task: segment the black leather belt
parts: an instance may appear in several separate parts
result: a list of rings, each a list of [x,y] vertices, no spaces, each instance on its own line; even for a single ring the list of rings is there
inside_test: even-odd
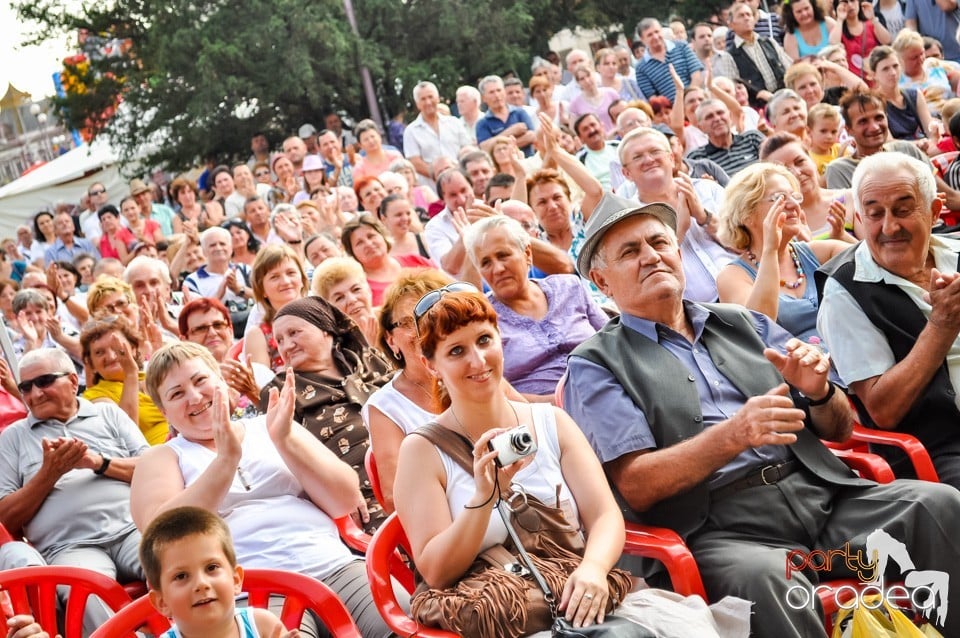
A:
[[[803,467],[798,460],[794,459],[773,465],[768,465],[753,471],[743,478],[711,491],[711,499],[720,500],[745,489],[765,485],[772,485],[780,481]]]

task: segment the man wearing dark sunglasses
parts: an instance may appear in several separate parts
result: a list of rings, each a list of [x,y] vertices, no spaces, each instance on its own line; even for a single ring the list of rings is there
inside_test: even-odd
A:
[[[75,565],[92,569],[122,582],[143,579],[137,553],[140,535],[133,524],[129,509],[130,481],[139,455],[149,447],[137,425],[114,403],[92,403],[76,396],[79,380],[68,354],[50,348],[28,352],[20,362],[18,388],[29,411],[28,417],[9,426],[0,437],[0,521],[13,535],[29,537],[31,544],[9,543],[0,547],[0,569],[36,564]],[[85,622],[102,621],[89,611]]]
[[[106,186],[99,182],[92,183],[87,191],[88,209],[81,212],[79,219],[82,235],[96,245],[98,244],[102,233],[97,213],[102,207],[108,203],[108,196]]]

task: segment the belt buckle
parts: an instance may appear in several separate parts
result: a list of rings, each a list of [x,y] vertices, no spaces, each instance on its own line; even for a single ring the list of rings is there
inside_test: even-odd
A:
[[[777,483],[780,479],[780,465],[770,465],[763,467],[760,474],[763,485],[771,485]],[[767,471],[769,470],[777,472],[775,478],[769,479],[767,477]]]

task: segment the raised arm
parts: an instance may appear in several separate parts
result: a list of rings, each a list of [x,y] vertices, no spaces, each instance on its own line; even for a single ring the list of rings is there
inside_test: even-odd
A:
[[[544,163],[547,164],[547,158],[554,160],[559,168],[572,178],[585,194],[580,206],[585,224],[604,195],[601,183],[587,170],[585,165],[568,153],[558,144],[553,123],[547,116],[542,113],[538,115],[541,125],[538,131],[540,147],[544,156]]]

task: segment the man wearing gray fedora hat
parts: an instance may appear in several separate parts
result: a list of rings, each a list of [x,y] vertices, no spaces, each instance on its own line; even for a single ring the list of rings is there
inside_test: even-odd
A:
[[[587,224],[577,268],[615,301],[622,314],[570,354],[563,405],[583,430],[602,463],[629,520],[671,528],[682,537],[693,554],[711,601],[731,594],[753,601],[752,636],[779,638],[825,636],[816,588],[821,579],[856,576],[846,560],[814,564],[810,556],[845,550],[866,553],[867,536],[880,529],[901,544],[912,560],[899,562],[900,572],[887,574],[914,583],[941,569],[954,583],[960,574],[960,539],[951,531],[960,525],[960,492],[943,485],[906,480],[882,486],[855,476],[819,439],[842,440],[850,436],[853,415],[844,395],[828,380],[829,360],[816,345],[802,343],[762,315],[739,306],[693,302],[683,299],[685,280],[676,233],[677,213],[666,203],[641,204],[606,194]],[[941,625],[945,635],[960,635],[960,614],[953,613]],[[936,594],[955,610],[960,603],[960,588]],[[657,578],[658,568],[644,564],[643,577]]]

